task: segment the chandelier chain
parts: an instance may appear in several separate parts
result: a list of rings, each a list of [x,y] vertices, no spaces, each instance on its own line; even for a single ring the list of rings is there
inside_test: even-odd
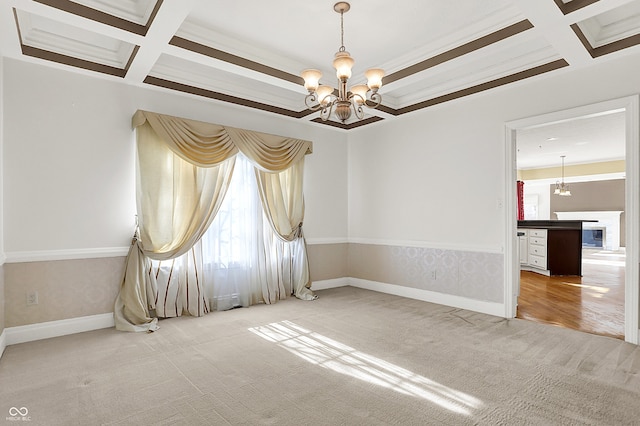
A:
[[[344,12],[342,11],[340,12],[341,18],[341,45],[339,49],[340,52],[344,52],[346,49],[344,45]]]

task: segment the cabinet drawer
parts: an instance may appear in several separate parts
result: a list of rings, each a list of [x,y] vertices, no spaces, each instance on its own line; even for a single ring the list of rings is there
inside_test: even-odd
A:
[[[546,257],[547,253],[546,247],[541,245],[530,245],[528,248],[528,254],[530,254],[538,256],[542,256]]]
[[[535,237],[531,237],[530,235],[529,240],[530,245],[545,246],[547,241],[546,238]]]
[[[546,256],[536,256],[538,255],[529,254],[529,258],[528,262],[530,266],[533,266],[538,268],[545,269],[547,268],[547,261]]]
[[[537,237],[546,239],[547,235],[547,230],[545,229],[532,229],[530,230],[529,231],[529,236],[532,237]]]

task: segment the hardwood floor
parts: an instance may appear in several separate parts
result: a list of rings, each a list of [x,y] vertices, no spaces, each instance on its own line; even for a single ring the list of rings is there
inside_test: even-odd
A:
[[[549,277],[532,272],[521,271],[520,296],[518,300],[517,318],[565,327],[589,333],[624,339],[624,329],[625,255],[624,251],[615,252],[587,249],[583,250],[582,276],[559,276]]]

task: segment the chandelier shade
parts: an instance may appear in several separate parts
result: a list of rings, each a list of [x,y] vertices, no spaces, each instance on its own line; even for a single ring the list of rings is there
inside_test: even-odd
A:
[[[317,92],[318,102],[322,105],[328,105],[331,100],[331,96],[334,91],[334,88],[330,86],[324,85],[323,85],[318,88]]]
[[[333,62],[333,65],[336,70],[336,77],[340,80],[351,78],[352,74],[352,68],[355,62],[348,52],[344,51],[340,51],[335,54],[335,58]]]
[[[301,75],[305,82],[304,87],[310,92],[314,92],[318,89],[319,85],[319,81],[322,75],[321,71],[314,69],[307,69],[302,72]]]
[[[382,79],[384,76],[384,71],[381,69],[370,69],[365,72],[365,76],[368,80],[367,84],[370,89],[377,91],[382,85]]]
[[[318,69],[307,69],[301,72],[301,76],[304,80],[304,86],[308,93],[305,98],[305,105],[313,111],[320,110],[320,116],[323,121],[327,121],[333,112],[338,119],[344,123],[351,117],[353,111],[358,119],[364,119],[363,105],[369,108],[376,108],[381,104],[382,96],[377,92],[382,86],[382,80],[384,76],[384,71],[378,68],[370,69],[365,72],[367,84],[358,84],[348,89],[348,81],[352,76],[352,69],[355,62],[344,46],[344,15],[350,8],[350,4],[346,2],[339,2],[334,5],[334,10],[341,15],[341,45],[334,58],[333,63],[338,81],[337,95],[335,94],[336,90],[330,86],[319,84],[323,74]]]
[[[365,102],[367,94],[369,88],[367,85],[363,84],[359,84],[352,87],[351,90],[354,100],[358,105],[362,105]]]

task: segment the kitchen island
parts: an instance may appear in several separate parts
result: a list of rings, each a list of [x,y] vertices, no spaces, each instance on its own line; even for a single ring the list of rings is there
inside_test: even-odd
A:
[[[524,234],[519,236],[520,250],[520,262],[521,270],[526,270],[550,276],[561,275],[582,276],[582,236],[583,220],[523,220],[518,222],[518,233]]]

